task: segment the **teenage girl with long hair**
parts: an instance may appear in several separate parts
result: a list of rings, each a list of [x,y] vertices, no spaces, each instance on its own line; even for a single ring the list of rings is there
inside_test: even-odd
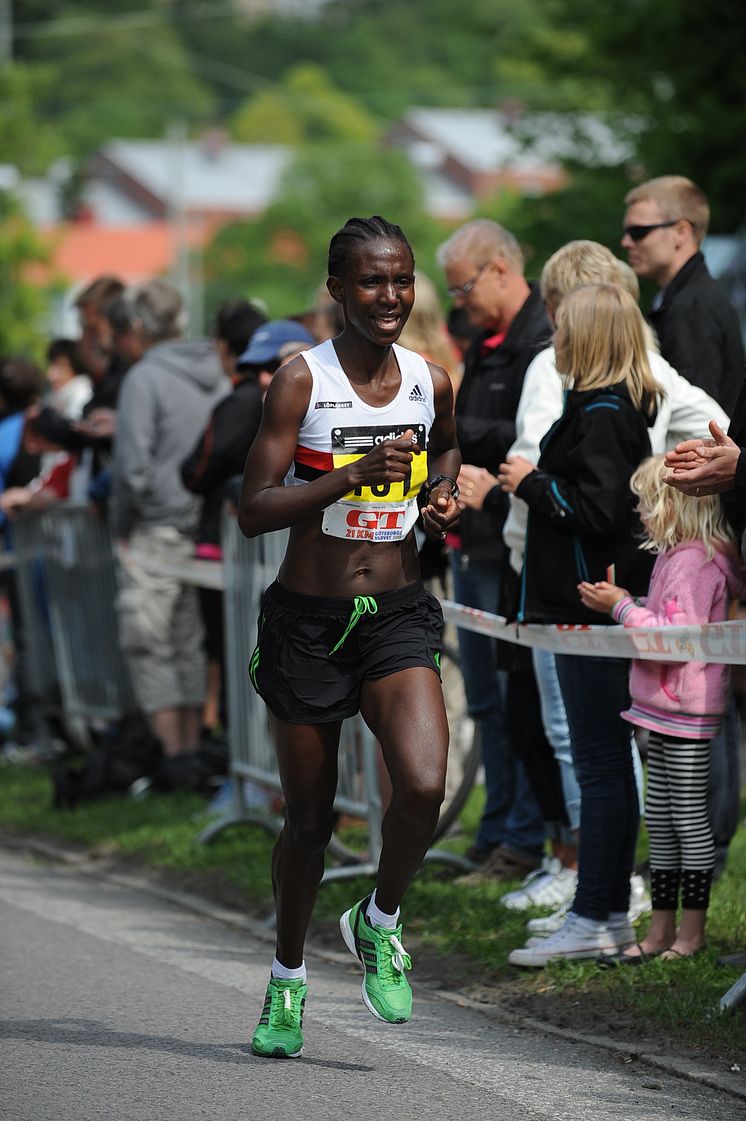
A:
[[[580,286],[566,295],[556,311],[556,367],[566,389],[564,412],[542,441],[538,466],[516,456],[501,466],[498,478],[503,489],[523,499],[529,508],[519,621],[570,624],[605,623],[604,615],[582,604],[577,586],[583,581],[601,581],[614,572],[636,595],[645,593],[650,569],[640,563],[639,540],[642,530],[628,482],[641,461],[650,454],[648,429],[654,418],[659,390],[649,366],[643,317],[630,294],[612,283]],[[628,660],[560,653],[555,662],[568,719],[573,758],[581,794],[580,833],[577,891],[563,926],[548,938],[532,940],[508,958],[515,965],[542,966],[552,959],[592,957],[614,953],[635,940],[627,917],[639,816],[629,724],[619,716],[628,703]]]

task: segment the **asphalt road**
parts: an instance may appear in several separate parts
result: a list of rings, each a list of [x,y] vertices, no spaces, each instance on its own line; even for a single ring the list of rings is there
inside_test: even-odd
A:
[[[142,889],[104,881],[84,873],[0,850],[0,1118],[18,1121],[191,1121],[208,1116],[213,1121],[432,1121],[459,1119],[502,1121],[729,1121],[746,1116],[746,1107],[728,1095],[592,1048],[505,1025],[417,988],[415,960],[415,1016],[408,1026],[386,1026],[375,1020],[360,1002],[360,974],[351,958],[349,966],[311,959],[303,1058],[287,1062],[251,1057],[247,1042],[262,1003],[272,948],[214,919],[195,914]]]

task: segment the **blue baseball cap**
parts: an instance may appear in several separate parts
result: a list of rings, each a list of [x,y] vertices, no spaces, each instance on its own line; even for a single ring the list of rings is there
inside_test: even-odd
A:
[[[283,319],[268,322],[259,326],[250,339],[247,349],[237,360],[236,367],[262,365],[277,360],[283,347],[290,343],[298,343],[315,345],[316,340],[302,324],[293,320]]]

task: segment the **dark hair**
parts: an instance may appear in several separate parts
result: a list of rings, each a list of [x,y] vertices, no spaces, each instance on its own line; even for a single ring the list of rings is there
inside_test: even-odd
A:
[[[367,219],[351,218],[332,237],[329,248],[328,265],[329,276],[342,277],[352,256],[361,243],[381,240],[395,240],[401,242],[410,251],[414,262],[414,254],[412,248],[400,226],[391,223],[382,217],[377,215]]]
[[[75,374],[86,374],[87,370],[78,344],[75,340],[64,338],[60,338],[50,341],[46,351],[46,357],[47,363],[53,363],[60,358],[64,358],[69,363]]]
[[[239,298],[228,301],[220,306],[216,314],[214,330],[215,337],[226,342],[231,353],[237,357],[244,353],[254,332],[263,324],[267,322],[267,317],[248,301]]]
[[[0,361],[0,404],[4,404],[9,412],[19,411],[29,406],[41,393],[44,383],[43,373],[34,363],[26,359],[12,357]]]
[[[77,309],[87,305],[92,305],[100,312],[105,312],[105,306],[124,292],[125,286],[116,276],[104,275],[97,278],[80,293],[75,300],[74,305]]]

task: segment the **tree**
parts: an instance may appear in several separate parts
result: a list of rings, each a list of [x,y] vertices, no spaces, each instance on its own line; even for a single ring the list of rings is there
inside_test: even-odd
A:
[[[45,40],[37,49],[32,70],[48,77],[39,92],[37,110],[54,128],[66,153],[82,158],[113,137],[149,137],[163,135],[168,123],[177,116],[197,124],[211,118],[214,102],[210,89],[194,74],[186,51],[170,28],[156,28],[146,36],[136,30],[118,29],[115,34],[108,33],[105,21],[93,18],[77,36]]]
[[[0,150],[3,162],[15,165],[25,174],[37,174],[46,170],[52,160],[64,151],[54,130],[40,115],[40,102],[49,88],[51,76],[47,68],[16,64],[0,69]]]
[[[550,194],[528,198],[509,192],[503,192],[481,204],[478,216],[491,218],[503,225],[515,235],[521,244],[526,261],[527,274],[537,278],[547,258],[570,239],[590,239],[606,245],[618,256],[624,256],[620,248],[622,212],[622,200],[631,183],[627,170],[623,167],[587,169],[576,166],[566,187]]]
[[[30,279],[29,273],[35,266],[44,265],[48,262],[48,250],[24,215],[18,202],[9,192],[0,192],[0,355],[23,354],[40,357],[48,295],[48,289]]]
[[[412,105],[485,106],[510,98],[546,107],[557,94],[557,80],[549,87],[529,48],[541,28],[550,39],[546,0],[475,0],[460,8],[450,0],[330,0],[316,11],[269,14],[242,25],[223,20],[204,25],[180,18],[178,5],[173,9],[175,26],[191,49],[225,61],[233,74],[240,69],[249,81],[269,85],[298,61],[300,44],[303,60],[327,70],[334,84],[383,121],[395,118]],[[235,96],[229,73],[222,84],[218,73],[215,78],[215,93],[226,101]]]
[[[607,99],[644,125],[634,141],[640,162],[638,178],[670,173],[689,175],[707,192],[713,213],[713,230],[730,232],[744,221],[742,153],[746,144],[746,69],[743,64],[746,34],[743,5],[736,0],[723,0],[715,12],[695,0],[661,3],[657,0],[637,0],[623,6],[594,5],[585,0],[554,0],[554,24],[561,31],[583,26],[584,44],[572,60],[577,78],[605,88]]]
[[[379,131],[376,122],[350,98],[335,88],[326,72],[317,66],[307,64],[289,69],[280,87],[258,93],[239,109],[232,121],[232,134],[238,141],[249,142],[285,143],[297,146],[302,143],[351,142],[373,142]]]

